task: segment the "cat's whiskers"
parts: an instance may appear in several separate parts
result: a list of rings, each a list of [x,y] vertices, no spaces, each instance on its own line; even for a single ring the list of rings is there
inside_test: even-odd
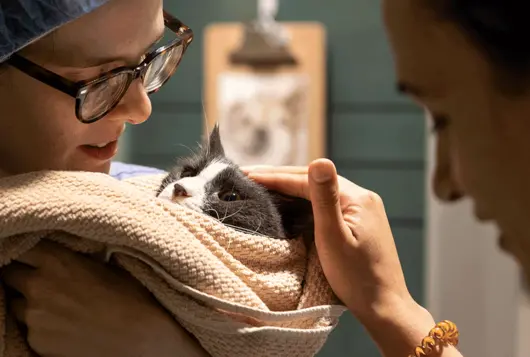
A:
[[[261,227],[261,225],[263,221],[264,220],[260,219],[259,222],[258,226],[254,232],[257,233]]]
[[[220,137],[219,126],[216,122],[210,135],[203,140],[206,147],[199,144],[199,148],[195,150],[181,143],[180,146],[187,148],[192,155],[178,158],[176,164],[164,179],[159,188],[157,197],[167,188],[168,195],[175,195],[175,189],[169,186],[178,182],[192,199],[179,199],[177,203],[196,211],[207,214],[227,227],[245,234],[269,238],[285,239],[286,228],[282,227],[282,208],[275,206],[274,195],[240,175],[238,168],[225,154]],[[238,195],[230,195],[225,203],[218,194],[232,184],[232,194],[237,186]],[[229,249],[236,235],[229,235],[222,244]],[[206,128],[213,125],[206,120]],[[226,206],[222,214],[222,205]],[[236,201],[231,200],[235,197]]]
[[[243,201],[243,204],[242,204],[240,209],[239,209],[235,212],[227,216],[226,215],[228,208],[227,209],[225,215],[221,221],[223,224],[225,220],[239,213],[243,210],[245,206],[247,201]]]
[[[256,231],[249,229],[241,227],[240,227],[226,223],[223,223],[224,225],[237,231],[240,231],[244,233],[256,235],[261,236],[265,236],[265,235]]]
[[[228,210],[228,205],[226,205],[223,219],[220,221],[222,222],[227,218]]]
[[[220,220],[220,215],[218,211],[211,207],[211,204],[208,204],[205,208],[205,212],[209,212],[211,211],[215,213],[217,217],[217,220],[221,221]]]
[[[223,220],[220,222],[222,222],[227,218],[226,216],[228,213],[228,205],[226,205],[226,207]],[[234,192],[235,184],[233,184],[233,186],[231,190],[232,194]],[[236,213],[238,213],[237,211]]]
[[[178,146],[181,146],[189,150],[192,155],[195,155],[196,153],[195,151],[188,146],[184,144],[178,144]]]

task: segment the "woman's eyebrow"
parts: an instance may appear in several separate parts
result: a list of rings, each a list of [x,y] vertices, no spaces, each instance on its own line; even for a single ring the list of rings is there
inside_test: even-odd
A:
[[[125,58],[113,56],[114,57],[108,56],[90,56],[86,55],[83,61],[83,65],[87,67],[95,67],[103,65],[122,60],[126,60],[128,62],[132,60],[129,58]],[[140,56],[146,53],[155,45],[161,41],[164,37],[164,30],[158,37],[154,41],[141,52],[138,56]]]

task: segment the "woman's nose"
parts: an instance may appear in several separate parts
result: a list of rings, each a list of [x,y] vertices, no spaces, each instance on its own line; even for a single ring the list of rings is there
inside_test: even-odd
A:
[[[126,93],[112,113],[117,118],[123,119],[127,122],[133,124],[141,124],[147,120],[151,114],[152,108],[150,99],[146,92],[141,79],[137,79],[131,83]]]

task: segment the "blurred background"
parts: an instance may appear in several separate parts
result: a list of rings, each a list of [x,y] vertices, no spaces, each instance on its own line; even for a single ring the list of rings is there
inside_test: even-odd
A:
[[[326,66],[325,155],[335,161],[341,175],[378,193],[383,197],[393,230],[409,288],[415,299],[431,310],[436,319],[452,319],[461,329],[461,348],[466,356],[523,356],[522,350],[530,333],[528,310],[520,293],[520,286],[515,265],[498,250],[495,243],[496,233],[492,227],[477,224],[472,217],[468,202],[447,207],[438,203],[430,193],[429,175],[432,168],[433,141],[422,110],[396,92],[392,59],[381,22],[379,2],[371,0],[280,0],[277,21],[309,21],[321,23],[326,31]],[[172,165],[176,157],[190,153],[187,147],[195,147],[203,133],[204,29],[212,23],[249,21],[257,16],[257,2],[249,0],[165,0],[165,8],[193,29],[195,38],[176,74],[160,91],[152,96],[153,112],[151,119],[141,126],[127,128],[118,160],[166,169]],[[379,356],[379,352],[360,325],[351,315],[345,313],[339,326],[332,334],[319,356]]]

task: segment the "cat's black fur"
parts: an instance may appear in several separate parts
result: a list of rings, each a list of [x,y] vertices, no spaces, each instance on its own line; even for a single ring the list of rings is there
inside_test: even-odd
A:
[[[201,208],[204,213],[218,219],[228,226],[247,232],[254,232],[275,238],[290,239],[302,236],[312,235],[313,228],[312,211],[311,203],[304,199],[286,196],[267,189],[251,180],[240,170],[238,166],[225,156],[219,133],[219,129],[216,124],[205,144],[200,147],[198,152],[187,157],[180,158],[176,166],[172,168],[163,181],[158,191],[158,195],[169,185],[181,178],[196,176],[213,161],[225,163],[229,166],[210,182],[207,188],[207,204]]]

